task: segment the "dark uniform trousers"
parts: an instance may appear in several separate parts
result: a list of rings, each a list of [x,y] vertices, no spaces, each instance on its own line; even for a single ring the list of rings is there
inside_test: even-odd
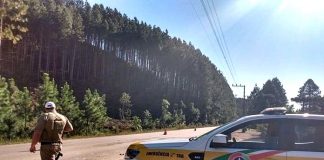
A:
[[[59,143],[53,143],[49,144],[41,144],[40,152],[41,158],[41,160],[55,160],[55,156],[61,151],[61,144]]]

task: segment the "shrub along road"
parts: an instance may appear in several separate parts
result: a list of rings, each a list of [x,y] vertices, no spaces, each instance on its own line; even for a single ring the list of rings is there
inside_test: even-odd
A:
[[[163,132],[144,133],[140,134],[124,135],[90,138],[65,140],[63,146],[63,157],[60,158],[60,160],[122,160],[124,156],[123,155],[130,144],[135,142],[153,140],[163,139],[170,138],[188,138],[201,135],[209,131],[215,127],[208,127],[204,128],[197,128],[197,132],[192,129],[187,129],[171,131],[167,131],[167,135],[163,135]],[[24,143],[26,144],[4,145],[0,146],[0,159],[17,160],[40,160],[39,152],[33,153],[28,152],[30,143]],[[39,148],[39,144],[35,147]]]

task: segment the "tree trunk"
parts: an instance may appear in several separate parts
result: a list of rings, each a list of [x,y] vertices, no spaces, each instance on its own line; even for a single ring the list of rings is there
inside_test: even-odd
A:
[[[65,49],[62,51],[61,66],[61,79],[63,83],[65,80],[65,75],[66,61],[65,63],[66,52],[64,51]]]
[[[3,15],[0,20],[0,72],[2,68],[3,67],[1,67],[3,62],[2,57],[2,39],[3,35],[2,37],[3,29]],[[3,9],[4,8],[4,4],[5,0],[2,4],[1,2],[1,8]]]
[[[40,35],[40,45],[38,59],[38,69],[37,73],[38,73],[37,77],[39,77],[36,79],[39,79],[41,72],[40,74],[41,70],[41,68],[42,62],[41,64],[42,58],[42,54],[43,40],[43,33],[41,28]]]
[[[72,83],[73,82],[74,68],[76,53],[76,40],[73,45],[73,50],[71,63],[69,77],[70,75],[69,79],[70,77],[70,83]]]
[[[46,72],[50,73],[49,72],[50,60],[50,43],[46,44],[45,43],[46,49]]]
[[[80,61],[83,61],[79,59],[79,61],[77,63],[78,67],[79,66],[76,71],[76,77],[78,80],[82,80],[81,76],[80,75],[80,70],[82,70],[83,65],[81,65]],[[83,46],[79,44],[80,51],[79,52],[79,58],[82,58],[83,53],[82,50],[83,52],[85,48],[81,47]]]
[[[37,77],[33,75],[34,67],[35,69],[34,65],[36,58],[36,53],[34,51],[34,47],[31,45],[29,45],[30,49],[30,61],[29,61],[30,63],[28,75],[28,79],[31,77]],[[30,76],[31,75],[33,76]]]
[[[53,62],[52,67],[52,73],[54,77],[56,74],[56,73],[57,67],[56,69],[57,64],[57,60],[56,60],[59,54],[60,54],[58,50],[59,47],[64,47],[59,44],[56,44],[52,50],[54,50],[53,54],[52,52],[52,57],[53,61],[52,64]]]
[[[93,52],[92,50],[94,60],[93,58],[93,66],[92,64],[93,70],[93,77],[96,78],[97,78],[97,66],[96,68],[97,62],[97,53],[95,51],[94,47],[92,47],[93,49],[92,48]]]
[[[24,41],[22,42],[23,48],[23,56],[21,60],[19,61],[22,61],[23,66],[27,67],[29,65],[25,65],[27,64],[26,61],[27,57],[26,59],[27,45],[26,43],[28,42]],[[26,74],[28,74],[28,72],[23,72],[22,75],[22,81],[25,82]],[[25,37],[28,38],[28,36]]]

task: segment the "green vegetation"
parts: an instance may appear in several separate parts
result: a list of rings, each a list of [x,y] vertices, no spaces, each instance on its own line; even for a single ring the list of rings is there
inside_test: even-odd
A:
[[[75,127],[74,135],[99,134],[109,132],[118,133],[125,130],[140,130],[169,127],[182,127],[186,125],[204,125],[225,123],[241,114],[241,106],[236,104],[232,91],[223,75],[212,62],[190,43],[175,37],[170,37],[167,30],[163,31],[158,27],[147,24],[134,17],[132,19],[114,9],[96,4],[92,6],[82,0],[0,0],[1,35],[0,56],[0,75],[14,78],[9,80],[0,77],[0,139],[13,139],[27,137],[31,135],[36,118],[42,112],[44,103],[48,101],[54,101],[57,105],[57,109],[64,114],[71,120]],[[246,105],[249,113],[257,113],[266,107],[287,105],[287,99],[283,87],[278,79],[275,78],[266,82],[262,89],[256,87],[248,99]],[[309,89],[301,89],[296,102],[303,104],[305,111],[323,112],[323,99],[320,95],[310,99],[306,93]],[[5,26],[12,26],[8,30]],[[291,110],[292,106],[286,106]],[[12,16],[17,18],[13,21]]]
[[[140,118],[136,116],[135,116],[131,119],[133,119],[132,122],[133,128],[131,129],[138,131],[142,131],[142,122]]]
[[[190,103],[189,108],[189,115],[187,117],[189,118],[187,118],[189,122],[191,122],[195,124],[199,121],[200,115],[200,110],[194,106],[194,103]]]
[[[252,114],[257,114],[259,113],[266,108],[271,107],[279,107],[286,106],[288,102],[288,100],[286,96],[286,93],[281,83],[278,78],[273,78],[272,80],[268,80],[263,86],[262,90],[257,86],[256,85],[248,98],[248,105],[249,105],[247,113]]]
[[[171,124],[172,115],[171,114],[168,109],[170,105],[170,104],[167,99],[163,99],[162,101],[161,114],[160,122],[163,128],[167,128],[166,127]]]
[[[286,96],[285,90],[282,85],[278,78],[274,78],[271,80],[269,80],[264,84],[262,90],[256,85],[253,90],[248,97],[246,102],[248,111],[248,114],[257,114],[264,109],[270,107],[286,107],[288,113],[305,113],[324,114],[324,97],[321,97],[321,92],[319,88],[312,79],[307,80],[303,86],[299,89],[299,93],[296,97],[291,99],[291,100],[301,104],[302,108],[299,109],[294,107],[293,105],[288,105],[288,100]],[[243,108],[241,99],[237,99],[237,108]],[[241,110],[239,114],[243,114]]]
[[[1,45],[1,41],[2,39],[9,40],[16,44],[16,43],[22,39],[22,33],[24,33],[28,31],[26,24],[27,20],[26,16],[28,7],[25,1],[23,0],[0,0],[0,47]]]
[[[41,112],[40,104],[49,99],[59,103],[71,103],[66,101],[62,102],[58,91],[67,81],[74,90],[75,102],[82,102],[85,90],[90,89],[106,95],[107,100],[105,104],[106,109],[109,105],[109,117],[117,119],[131,120],[133,116],[140,116],[144,110],[149,110],[154,120],[161,116],[161,99],[167,99],[170,104],[169,112],[178,120],[171,125],[177,125],[188,122],[189,108],[180,108],[180,105],[194,103],[200,114],[198,122],[206,124],[226,122],[236,116],[234,96],[224,77],[214,64],[196,48],[190,43],[175,37],[170,37],[167,30],[163,31],[157,26],[153,26],[140,21],[136,17],[132,19],[114,9],[97,4],[92,6],[82,0],[28,0],[22,1],[26,8],[26,14],[21,14],[17,11],[13,11],[28,20],[22,23],[29,29],[27,33],[17,32],[23,38],[14,45],[11,40],[3,39],[2,52],[2,59],[0,65],[0,75],[14,78],[19,87],[36,88],[36,115]],[[51,74],[52,79],[48,79],[39,87],[43,72]],[[58,85],[48,88],[53,78]],[[6,25],[14,23],[6,20]],[[221,110],[225,114],[218,114]],[[178,103],[179,107],[173,107]]]
[[[125,119],[129,120],[131,117],[131,106],[132,106],[131,102],[131,98],[128,93],[123,92],[119,100],[119,101],[121,105],[120,110],[119,108],[120,115],[120,119],[124,120]]]
[[[107,113],[105,105],[105,95],[101,96],[96,90],[93,92],[89,89],[88,89],[85,94],[83,104],[81,107],[82,116],[81,120],[83,121],[84,131],[87,135],[88,134],[94,133],[98,131],[102,131],[108,118],[106,114]]]
[[[301,104],[302,106],[302,107],[298,112],[318,113],[324,113],[324,97],[321,97],[321,92],[319,88],[312,79],[308,79],[304,84],[299,90],[297,97],[291,99],[294,101]]]
[[[82,104],[79,104],[73,94],[73,91],[67,82],[58,91],[54,80],[48,74],[44,73],[42,77],[42,81],[40,85],[31,92],[25,86],[21,91],[16,85],[14,80],[1,77],[0,84],[1,108],[0,106],[1,138],[2,143],[6,141],[11,141],[15,142],[18,138],[23,140],[31,136],[33,128],[36,122],[38,112],[42,110],[44,103],[48,100],[53,99],[58,101],[57,106],[57,110],[67,116],[71,120],[75,127],[75,131],[70,135],[99,135],[120,134],[121,132],[134,131],[140,132],[144,130],[160,129],[165,128],[184,128],[188,125],[195,126],[200,126],[199,122],[200,114],[199,109],[195,107],[194,103],[190,103],[188,106],[182,101],[171,106],[167,99],[162,99],[161,108],[161,117],[154,119],[149,110],[145,110],[141,117],[135,115],[130,119],[127,118],[118,120],[109,118],[107,113],[109,113],[106,106],[106,100],[105,95],[101,95],[97,90],[86,89]],[[277,77],[266,82],[261,90],[256,86],[248,98],[248,110],[250,114],[255,114],[267,107],[272,107],[281,106],[287,103],[285,96],[285,91]],[[307,98],[300,102],[305,104],[307,111],[313,113],[321,113],[323,110],[323,97],[319,96],[320,90],[312,80],[308,80],[298,94],[304,93]],[[119,100],[125,106],[131,106],[130,95],[125,92],[121,96]],[[284,105],[288,108],[289,112],[293,112],[293,106]],[[302,109],[297,112],[302,112],[306,109]],[[169,110],[173,110],[172,114]]]
[[[73,94],[73,91],[68,84],[69,83],[65,83],[63,87],[61,87],[60,91],[59,102],[57,106],[57,111],[61,113],[64,113],[65,116],[69,118],[70,122],[73,124],[75,131],[71,133],[77,134],[80,134],[82,130],[83,126],[82,111],[81,113],[80,107],[78,102],[76,102],[76,99]]]
[[[156,127],[156,125],[151,114],[148,110],[145,110],[143,113],[143,117],[142,124],[143,128],[150,129],[155,129]]]
[[[162,99],[161,118],[154,119],[148,109],[143,112],[142,120],[139,116],[134,116],[130,119],[122,119],[118,120],[109,118],[107,114],[108,112],[106,105],[105,95],[101,95],[97,90],[86,89],[82,104],[79,104],[73,94],[73,91],[68,83],[65,83],[58,91],[56,82],[50,78],[49,74],[44,73],[42,77],[42,81],[38,87],[30,91],[25,86],[21,91],[16,85],[14,80],[1,77],[0,85],[1,105],[0,119],[1,129],[0,143],[3,143],[9,141],[15,142],[19,139],[24,140],[31,136],[34,127],[38,116],[39,116],[43,109],[44,104],[52,99],[57,102],[57,110],[67,116],[74,125],[75,131],[70,134],[75,136],[80,135],[109,135],[111,132],[116,134],[127,131],[142,131],[145,129],[178,128],[185,128],[186,123],[191,124],[196,126],[199,118],[199,110],[194,107],[193,103],[190,104],[190,111],[188,116],[193,115],[193,119],[186,122],[184,110],[188,107],[180,100],[180,105],[176,104],[173,107],[173,114],[170,113],[170,104],[167,99]],[[130,97],[127,93],[123,93],[120,98],[120,102],[125,106],[131,106]]]
[[[49,101],[51,101],[55,103],[56,105],[58,102],[58,98],[59,92],[55,83],[54,79],[51,80],[49,76],[49,74],[45,73],[42,77],[42,82],[35,90],[36,106],[36,114],[34,115],[39,115],[43,112],[44,104]]]

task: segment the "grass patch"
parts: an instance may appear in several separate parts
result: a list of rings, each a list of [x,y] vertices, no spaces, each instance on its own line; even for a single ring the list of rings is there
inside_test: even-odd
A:
[[[0,139],[0,145],[4,145],[17,144],[26,143],[31,142],[31,138],[14,138],[16,139],[8,140]]]

